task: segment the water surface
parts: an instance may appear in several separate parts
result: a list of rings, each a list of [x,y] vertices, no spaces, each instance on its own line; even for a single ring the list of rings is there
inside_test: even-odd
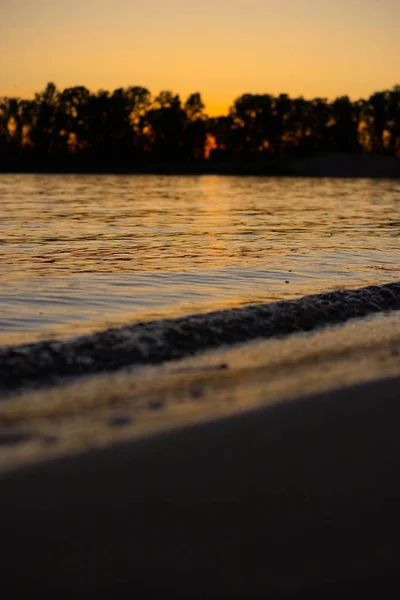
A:
[[[307,294],[399,280],[400,183],[392,180],[366,180],[200,176],[196,177],[59,175],[0,175],[0,344],[78,334],[124,323],[296,297]]]

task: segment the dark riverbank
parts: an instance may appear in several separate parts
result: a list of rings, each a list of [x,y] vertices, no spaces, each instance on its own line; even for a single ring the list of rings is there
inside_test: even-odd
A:
[[[212,159],[189,162],[130,163],[119,160],[115,162],[89,161],[83,161],[73,156],[69,156],[62,160],[47,159],[40,161],[27,160],[23,158],[16,161],[4,161],[0,166],[0,173],[98,174],[205,175],[276,176],[297,177],[379,178],[400,179],[400,157],[365,154],[324,154],[300,158],[266,159],[258,158],[252,161],[228,159],[221,160]]]

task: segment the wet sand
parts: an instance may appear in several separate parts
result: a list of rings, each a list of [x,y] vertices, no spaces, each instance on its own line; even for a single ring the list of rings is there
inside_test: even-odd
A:
[[[7,549],[2,562],[2,588],[11,596],[34,591],[83,597],[125,597],[128,593],[141,598],[177,597],[234,598],[296,598],[383,595],[400,591],[399,565],[400,439],[400,312],[389,312],[317,331],[225,348],[157,366],[138,367],[112,374],[91,376],[59,386],[21,392],[3,402],[1,414],[2,432],[27,438],[3,444],[0,504],[3,548]]]

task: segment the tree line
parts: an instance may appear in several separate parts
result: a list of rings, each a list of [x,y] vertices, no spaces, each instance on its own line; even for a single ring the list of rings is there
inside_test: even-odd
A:
[[[6,97],[0,98],[0,170],[78,169],[91,170],[114,168],[135,171],[166,163],[193,165],[227,160],[250,161],[311,156],[322,153],[369,153],[400,156],[400,84],[390,90],[374,93],[367,99],[352,101],[346,95],[331,101],[321,98],[307,100],[302,97],[291,98],[286,94],[275,96],[268,94],[244,94],[237,98],[225,116],[208,117],[200,93],[193,93],[184,101],[170,91],[163,91],[155,97],[145,88],[136,86],[92,93],[87,88],[80,86],[59,90],[52,82],[32,100]]]

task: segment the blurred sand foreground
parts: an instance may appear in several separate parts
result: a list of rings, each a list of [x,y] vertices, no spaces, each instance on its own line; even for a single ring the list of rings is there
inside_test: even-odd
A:
[[[56,387],[27,392],[4,400],[1,409],[2,442],[0,512],[3,518],[2,543],[7,548],[3,584],[10,592],[41,591],[74,593],[74,597],[103,597],[101,593],[124,596],[134,590],[139,598],[158,597],[163,593],[179,597],[232,598],[269,597],[345,597],[343,593],[387,593],[400,587],[398,571],[400,548],[400,312],[391,312],[320,330],[213,351],[188,359],[82,379]]]
[[[116,373],[85,377],[57,386],[18,393],[2,401],[0,416],[1,469],[72,451],[80,451],[127,439],[150,435],[157,431],[210,420],[318,392],[393,375],[400,375],[400,311],[392,311],[309,333],[299,333],[279,339],[261,340],[203,353],[193,358],[167,362],[161,365],[124,369]]]

